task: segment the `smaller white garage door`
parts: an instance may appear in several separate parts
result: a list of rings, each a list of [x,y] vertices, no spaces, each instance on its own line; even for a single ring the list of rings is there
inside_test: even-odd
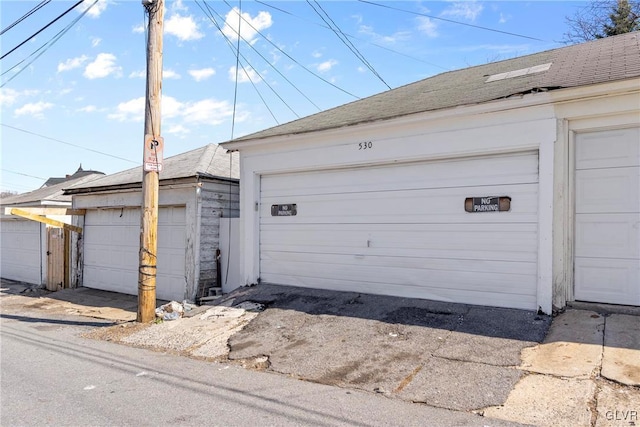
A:
[[[407,164],[263,176],[261,182],[260,228],[260,276],[262,281],[279,284],[360,292],[537,310],[538,152]],[[511,211],[472,213],[465,212],[466,197],[511,196]],[[272,205],[296,204],[296,216],[273,216]]]
[[[7,219],[2,221],[0,225],[1,229],[0,242],[1,240],[1,250],[0,257],[1,261],[0,272],[3,278],[35,284],[41,284],[41,226],[39,222],[24,220],[11,220]]]
[[[84,236],[84,272],[83,283],[86,287],[136,295],[138,294],[138,276],[140,225],[140,209],[106,209],[104,210],[88,210],[85,217]],[[164,207],[159,209],[157,277],[156,282],[156,296],[160,299],[182,301],[185,297],[186,286],[185,271],[185,231],[186,213],[184,207]]]
[[[640,128],[625,129],[581,134],[576,137],[576,172],[575,281],[575,299],[585,301],[631,305],[640,305]]]

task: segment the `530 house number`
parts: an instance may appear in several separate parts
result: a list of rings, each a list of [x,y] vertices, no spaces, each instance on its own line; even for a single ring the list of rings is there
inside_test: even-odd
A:
[[[373,145],[371,141],[367,141],[365,142],[361,142],[358,144],[359,150],[363,150],[372,149]]]

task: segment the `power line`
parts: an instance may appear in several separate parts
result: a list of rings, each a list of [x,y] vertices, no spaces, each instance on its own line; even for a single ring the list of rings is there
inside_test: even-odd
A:
[[[310,0],[306,1],[316,13],[330,28],[333,32],[348,49],[389,89],[392,89],[386,82],[366,59],[353,43],[349,40],[339,27],[317,1],[315,0],[314,1],[318,7],[331,22],[328,22],[325,18],[313,5]]]
[[[357,0],[360,2],[369,4],[377,6],[420,16],[428,17],[428,18],[447,22],[470,27],[484,30],[513,36],[538,41],[545,42],[545,40],[540,39],[515,33],[508,32],[490,28],[457,21],[435,16],[422,13],[399,8],[387,5],[381,4],[366,0]]]
[[[78,145],[57,139],[19,128],[2,123],[0,123],[1,126],[5,127],[28,134],[63,144],[95,153],[103,155],[131,163],[138,164],[138,163],[125,158],[110,154]]]
[[[241,20],[242,12],[242,4],[241,0],[239,0],[238,15],[238,36],[236,50],[236,55],[235,80],[234,89],[233,110],[232,117],[231,136],[230,140],[234,140],[234,135],[236,112],[237,103],[238,85],[238,79],[240,56],[240,42],[241,26],[242,18]]]
[[[196,2],[207,16],[221,33],[231,51],[234,52],[233,44],[222,30],[222,28],[211,14],[208,14],[196,0]],[[300,118],[300,117],[268,82],[256,69],[252,67],[256,73],[265,83],[269,88],[296,117]],[[272,68],[288,83],[299,92],[301,91],[285,76],[276,68],[258,51],[252,45],[248,43],[251,48]],[[278,121],[253,82],[243,65],[242,64],[243,69],[249,78],[256,91],[276,122],[278,123]],[[209,11],[216,14],[222,21],[224,18],[204,0],[203,2]],[[251,67],[250,61],[242,54],[240,54],[241,58]],[[315,105],[303,92],[301,94],[315,106]]]
[[[385,46],[365,40],[361,38],[348,33],[343,33],[349,38],[363,42],[395,54],[401,56],[438,68],[443,70],[450,71],[450,68],[445,67],[395,50]],[[260,0],[255,0],[255,2],[306,22],[308,22],[321,28],[330,29],[329,27],[294,14],[290,12],[280,8],[264,2]]]
[[[277,49],[280,52],[299,66],[317,78],[321,80],[342,92],[356,99],[361,99],[361,98],[343,89],[310,70],[296,60],[283,50],[267,37],[263,33],[257,29],[248,21],[243,17],[243,21],[247,24],[258,34],[267,42]],[[223,0],[226,5],[230,7],[232,6],[226,1],[228,0]],[[244,38],[245,43],[249,44]],[[237,35],[240,37],[240,34]]]
[[[99,0],[96,0],[76,18],[62,30],[59,32],[47,42],[33,52],[27,57],[12,67],[0,74],[4,75],[19,66],[25,61],[44,48],[46,48],[32,59],[29,63],[19,70],[10,78],[0,85],[0,88],[4,86],[20,74],[30,65],[34,62],[56,43],[59,39],[69,31],[74,25],[92,9]]]
[[[4,59],[7,56],[35,37],[47,28],[60,19],[84,1],[85,0],[79,0],[78,2],[64,12],[35,33],[5,54],[0,57],[0,60]]]
[[[27,176],[25,177],[35,178],[40,180],[44,180],[46,181],[48,179],[40,177],[23,173],[1,168],[2,171],[18,175]]]
[[[24,15],[22,17],[15,21],[0,32],[0,35],[2,35],[9,30],[18,24],[44,6],[50,2],[52,0],[43,0],[42,2],[37,5]]]

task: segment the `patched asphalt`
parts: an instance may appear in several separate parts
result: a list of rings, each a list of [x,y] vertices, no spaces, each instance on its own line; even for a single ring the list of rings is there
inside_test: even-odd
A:
[[[474,411],[504,403],[510,392],[524,374],[518,368],[521,350],[543,341],[551,322],[551,317],[521,310],[496,308],[422,300],[261,284],[255,287],[240,288],[223,299],[222,304],[234,305],[244,301],[260,302],[267,307],[247,326],[229,339],[229,360],[248,360],[262,356],[268,356],[268,370],[319,383],[380,393],[404,400],[425,403],[432,406],[465,411]]]

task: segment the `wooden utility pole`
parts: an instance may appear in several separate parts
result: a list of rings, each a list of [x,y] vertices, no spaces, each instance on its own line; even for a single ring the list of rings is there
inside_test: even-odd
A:
[[[141,0],[148,16],[147,69],[147,79],[144,136],[142,192],[141,227],[139,262],[138,291],[138,303],[137,322],[149,323],[155,319],[156,291],[158,208],[159,173],[162,169],[162,159],[163,143],[161,135],[161,98],[164,0]]]

